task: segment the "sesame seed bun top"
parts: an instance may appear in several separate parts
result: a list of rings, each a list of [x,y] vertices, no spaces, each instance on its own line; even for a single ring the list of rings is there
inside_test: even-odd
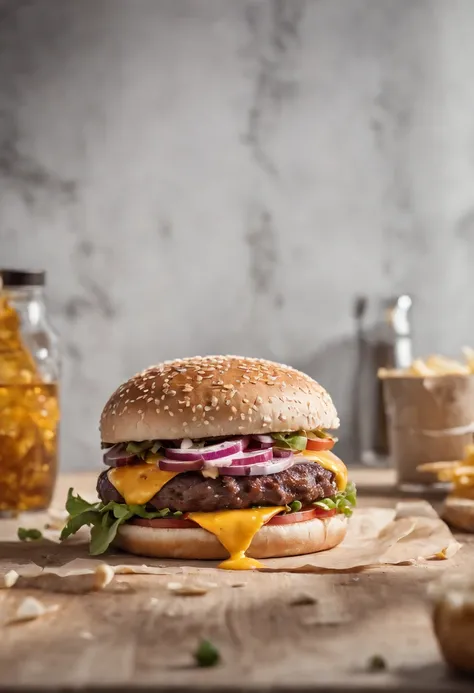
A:
[[[339,420],[331,398],[324,388],[307,375],[288,366],[260,359],[231,356],[207,356],[168,361],[151,367],[133,377],[118,388],[109,399],[102,413],[100,427],[102,442],[109,443],[162,439],[198,438],[306,430],[319,428],[332,429],[339,427]]]

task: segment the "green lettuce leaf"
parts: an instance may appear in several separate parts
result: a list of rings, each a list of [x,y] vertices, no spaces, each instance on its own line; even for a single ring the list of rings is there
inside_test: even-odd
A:
[[[295,451],[301,451],[306,449],[307,441],[307,435],[303,430],[296,433],[292,432],[288,433],[275,433],[271,434],[277,447],[288,449]]]
[[[66,508],[69,514],[68,520],[61,533],[61,540],[65,540],[84,526],[91,526],[91,536],[90,551],[91,555],[99,555],[107,550],[115,538],[119,526],[134,516],[138,516],[145,519],[151,519],[162,518],[170,515],[179,517],[183,514],[179,511],[173,513],[167,508],[150,512],[146,510],[144,506],[132,504],[130,505],[113,502],[105,504],[101,502],[90,503],[74,493],[72,487],[68,493]]]
[[[349,481],[344,492],[338,492],[335,496],[327,498],[314,502],[313,505],[327,510],[334,509],[338,512],[344,514],[349,518],[352,514],[357,502],[357,492],[355,484]]]

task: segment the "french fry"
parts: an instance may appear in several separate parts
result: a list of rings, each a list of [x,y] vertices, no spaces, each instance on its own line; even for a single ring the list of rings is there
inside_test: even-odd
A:
[[[427,377],[449,375],[465,375],[474,374],[474,349],[470,347],[464,346],[462,352],[466,363],[436,354],[429,355],[428,357],[415,359],[410,366],[404,369],[395,369],[379,368],[377,377],[382,378],[409,376],[418,377]]]
[[[436,474],[439,481],[446,482],[451,482],[455,480],[456,470],[462,463],[462,461],[438,461],[440,462],[427,463],[417,466],[417,470],[423,472],[430,472]]]
[[[439,375],[454,374],[469,374],[470,370],[468,366],[461,363],[455,360],[437,355],[431,355],[426,360],[427,367]]]
[[[462,348],[462,350],[463,354],[466,361],[469,369],[471,373],[474,373],[474,350],[470,347],[466,346]]]
[[[408,370],[409,370],[410,374],[423,377],[426,376],[430,376],[435,374],[435,371],[430,368],[422,359],[416,359]]]

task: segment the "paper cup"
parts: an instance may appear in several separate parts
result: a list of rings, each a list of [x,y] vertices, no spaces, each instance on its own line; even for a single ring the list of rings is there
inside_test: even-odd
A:
[[[453,374],[432,377],[394,376],[383,379],[384,399],[387,419],[390,454],[400,486],[427,486],[436,482],[436,477],[432,474],[417,471],[417,465],[430,462],[458,460],[463,459],[466,444],[472,443],[474,426],[474,375],[466,375]]]

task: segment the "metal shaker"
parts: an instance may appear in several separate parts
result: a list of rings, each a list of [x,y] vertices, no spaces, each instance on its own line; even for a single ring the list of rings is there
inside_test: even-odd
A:
[[[382,384],[377,375],[379,368],[407,368],[412,362],[412,334],[410,320],[412,301],[410,296],[404,294],[399,296],[372,302],[365,297],[360,297],[356,300],[354,315],[356,320],[358,364],[354,396],[355,413],[354,422],[354,438],[358,460],[367,465],[374,466],[384,466],[388,464],[388,446],[387,423],[384,405]]]

